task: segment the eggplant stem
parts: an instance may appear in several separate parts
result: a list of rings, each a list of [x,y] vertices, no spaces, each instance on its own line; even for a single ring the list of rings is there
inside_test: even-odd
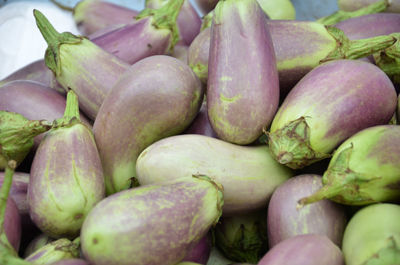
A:
[[[320,200],[327,199],[331,198],[337,195],[341,192],[342,188],[341,186],[334,186],[327,184],[313,194],[309,196],[299,199],[296,208],[298,210],[304,207],[305,205],[320,201]]]
[[[64,114],[64,118],[69,119],[75,118],[80,121],[79,106],[78,97],[74,91],[73,90],[69,90],[67,95],[66,106]]]

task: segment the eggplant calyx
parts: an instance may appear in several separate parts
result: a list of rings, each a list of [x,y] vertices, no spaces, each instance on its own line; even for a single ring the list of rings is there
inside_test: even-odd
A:
[[[78,97],[74,91],[73,90],[69,90],[67,94],[66,106],[63,117],[54,121],[53,128],[65,127],[69,127],[76,124],[81,122],[80,119],[79,106]]]
[[[400,34],[398,33],[396,33],[390,34],[396,38],[396,42],[391,46],[383,51],[379,53],[374,54],[374,59],[377,66],[396,82],[400,82]]]
[[[372,255],[368,260],[361,264],[364,265],[387,264],[399,264],[400,262],[400,249],[396,242],[394,236],[390,236],[385,240],[386,246],[382,248],[377,252]]]
[[[351,40],[345,35],[343,31],[335,27],[331,26],[326,26],[328,33],[336,40],[337,44],[336,48],[331,52],[323,59],[319,62],[321,63],[333,60],[344,59],[357,59],[365,57],[384,50],[389,47],[393,45],[396,41],[396,37],[393,35],[385,35],[364,39],[355,40]]]
[[[216,189],[218,193],[217,202],[217,209],[219,213],[213,225],[215,226],[218,222],[221,216],[222,216],[222,212],[224,203],[224,198],[223,193],[224,189],[222,185],[223,184],[218,183],[208,176],[198,174],[200,175],[192,175],[192,177],[198,179],[210,182]]]
[[[214,11],[213,10],[211,11],[202,18],[202,22],[201,26],[200,31],[202,31],[206,29],[211,27],[214,14]]]
[[[293,169],[299,169],[323,159],[330,157],[332,155],[314,151],[310,144],[310,129],[304,116],[290,122],[282,128],[274,132],[267,133],[269,147],[272,155],[276,161]]]
[[[318,19],[317,22],[318,22],[325,25],[333,25],[341,21],[348,19],[365,15],[377,13],[385,11],[389,6],[390,5],[388,0],[382,0],[368,5],[363,8],[358,9],[354,11],[346,11],[340,10],[336,12],[331,15]]]
[[[61,73],[60,48],[61,44],[79,44],[84,37],[74,35],[69,32],[58,33],[55,29],[44,15],[38,10],[34,9],[33,13],[36,20],[36,23],[41,33],[46,41],[48,45],[45,55],[45,62],[48,68],[53,71],[56,76],[59,76]]]
[[[170,30],[172,35],[172,39],[168,48],[168,51],[172,53],[175,45],[180,39],[179,35],[179,31],[177,23],[177,19],[184,1],[185,0],[170,0],[164,5],[160,9],[156,9],[146,8],[136,16],[135,19],[138,20],[151,16],[153,17],[153,21],[152,25],[158,29],[165,29]]]

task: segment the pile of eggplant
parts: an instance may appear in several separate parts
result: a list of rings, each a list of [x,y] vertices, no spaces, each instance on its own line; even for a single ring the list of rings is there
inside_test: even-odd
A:
[[[48,46],[42,60],[30,64],[0,81],[0,264],[15,265],[41,264],[62,265],[207,265],[247,264],[270,265],[400,265],[400,110],[398,92],[400,81],[400,1],[338,0],[340,11],[314,21],[295,21],[295,9],[289,0],[197,0],[201,15],[188,0],[147,0],[145,10],[134,10],[102,0],[82,0],[73,8],[73,16],[82,36],[58,31],[40,10],[33,11],[37,26]]]

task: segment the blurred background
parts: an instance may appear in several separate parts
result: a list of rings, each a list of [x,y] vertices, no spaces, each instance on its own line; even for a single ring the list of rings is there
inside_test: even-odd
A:
[[[72,11],[63,10],[49,0],[0,0],[0,79],[4,78],[16,70],[36,60],[43,58],[47,45],[36,26],[32,12],[33,9],[38,9],[45,15],[59,32],[68,31],[78,35],[79,33],[72,18]],[[329,15],[337,10],[337,0],[291,0],[296,10],[296,20],[314,20],[323,16]],[[133,9],[140,10],[144,8],[144,0],[105,0],[107,1],[122,5]],[[57,0],[57,2],[72,9],[80,0]],[[197,7],[195,0],[190,0],[201,16],[203,15]]]

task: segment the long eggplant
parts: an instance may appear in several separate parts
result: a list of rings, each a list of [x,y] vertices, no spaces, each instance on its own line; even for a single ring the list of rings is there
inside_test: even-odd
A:
[[[245,145],[251,143],[261,136],[263,128],[269,125],[278,107],[279,97],[278,73],[276,67],[275,53],[266,20],[266,16],[256,0],[226,0],[218,3],[215,9],[211,30],[211,36],[208,68],[207,101],[208,115],[212,126],[219,138],[232,143]]]
[[[181,133],[190,125],[200,108],[203,98],[204,91],[199,80],[187,65],[175,58],[163,55],[147,57],[134,64],[112,89],[112,91],[105,100],[95,121],[93,129],[103,165],[107,193],[111,194],[131,187],[133,179],[136,175],[135,167],[137,158],[142,150],[157,140],[173,135]]]

